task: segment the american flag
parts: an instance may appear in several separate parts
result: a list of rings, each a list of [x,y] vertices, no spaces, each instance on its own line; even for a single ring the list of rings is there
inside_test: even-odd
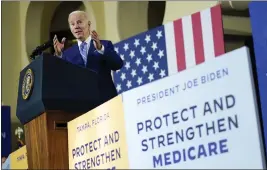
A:
[[[221,10],[221,6],[218,5],[211,8],[201,11],[166,24],[145,32],[139,34],[128,39],[122,41],[114,45],[116,51],[124,61],[124,65],[122,69],[114,72],[113,77],[118,94],[151,82],[179,72],[212,59],[225,53],[223,35],[222,17]]]

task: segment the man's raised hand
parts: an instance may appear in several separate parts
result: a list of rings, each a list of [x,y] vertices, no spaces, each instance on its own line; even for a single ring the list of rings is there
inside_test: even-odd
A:
[[[61,56],[62,54],[62,52],[64,48],[64,45],[66,40],[65,36],[64,39],[63,37],[60,43],[58,40],[57,35],[55,35],[53,39],[53,43],[56,57],[57,56]]]

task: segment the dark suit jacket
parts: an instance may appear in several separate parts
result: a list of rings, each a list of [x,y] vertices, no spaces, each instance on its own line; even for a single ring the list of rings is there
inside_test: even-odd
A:
[[[63,50],[63,54],[62,59],[63,59],[73,64],[79,65],[79,66],[88,68],[98,73],[99,80],[99,87],[100,93],[101,103],[103,103],[107,101],[116,96],[117,96],[117,92],[111,77],[111,70],[115,71],[116,70],[120,69],[123,65],[123,61],[119,56],[114,50],[114,47],[111,41],[103,40],[101,40],[101,42],[104,47],[104,53],[103,55],[98,52],[94,46],[93,41],[94,40],[91,40],[90,45],[90,47],[88,51],[87,63],[86,67],[79,50],[78,44],[76,44],[69,48],[64,51]]]

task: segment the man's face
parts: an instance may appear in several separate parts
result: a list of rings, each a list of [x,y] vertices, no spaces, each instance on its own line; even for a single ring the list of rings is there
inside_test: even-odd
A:
[[[83,14],[78,13],[74,13],[69,16],[69,23],[70,29],[75,38],[82,40],[82,41],[86,39],[90,34],[90,27],[89,22],[85,17]]]

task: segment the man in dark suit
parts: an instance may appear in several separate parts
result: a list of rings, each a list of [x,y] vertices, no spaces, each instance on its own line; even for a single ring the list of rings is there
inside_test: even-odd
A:
[[[87,14],[83,11],[75,11],[71,13],[70,12],[68,20],[70,29],[75,38],[77,39],[78,43],[67,49],[63,51],[64,47],[65,39],[64,37],[61,42],[59,42],[56,35],[53,40],[55,52],[55,55],[69,62],[83,67],[88,68],[98,73],[99,77],[99,84],[100,88],[101,102],[104,102],[116,96],[117,92],[111,77],[111,70],[115,71],[123,67],[123,61],[115,51],[112,42],[107,40],[100,40],[98,35],[96,31],[91,32],[90,27],[91,23],[88,19]]]

